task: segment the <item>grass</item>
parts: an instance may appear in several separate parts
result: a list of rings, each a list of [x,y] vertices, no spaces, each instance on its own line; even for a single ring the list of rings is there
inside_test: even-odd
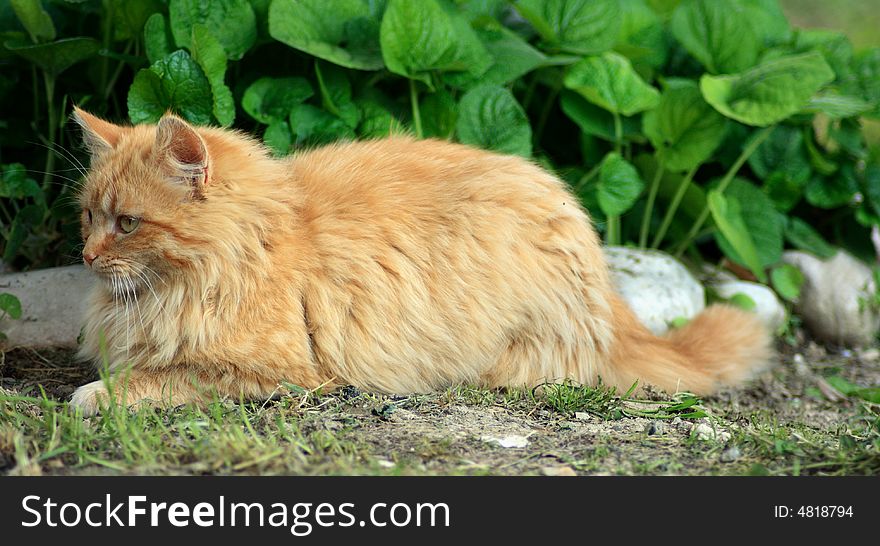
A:
[[[542,474],[550,467],[567,466],[577,474],[670,474],[875,475],[880,473],[880,407],[870,386],[880,384],[880,359],[869,361],[820,351],[811,356],[808,371],[789,365],[792,354],[783,355],[783,364],[748,388],[701,399],[686,393],[667,395],[649,390],[617,394],[606,387],[585,387],[569,383],[544,385],[538,388],[489,390],[463,386],[428,395],[389,397],[347,387],[331,393],[291,388],[279,399],[264,403],[240,403],[218,400],[204,408],[185,406],[174,409],[113,409],[87,420],[70,412],[65,401],[72,387],[84,382],[61,354],[46,359],[9,357],[0,367],[0,474],[362,474],[371,475]],[[503,448],[485,440],[515,435],[527,438],[526,448]],[[826,397],[818,387],[820,382],[842,388]]]

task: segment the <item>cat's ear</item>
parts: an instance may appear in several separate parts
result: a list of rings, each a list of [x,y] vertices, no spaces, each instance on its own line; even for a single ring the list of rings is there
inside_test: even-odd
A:
[[[93,157],[101,155],[115,148],[118,143],[121,136],[125,129],[124,128],[103,120],[75,106],[74,107],[72,117],[82,129],[84,144],[91,153]]]
[[[183,120],[173,115],[165,115],[158,121],[156,136],[155,151],[167,176],[177,183],[191,185],[195,195],[201,195],[202,190],[208,182],[208,152],[204,141],[195,129]]]

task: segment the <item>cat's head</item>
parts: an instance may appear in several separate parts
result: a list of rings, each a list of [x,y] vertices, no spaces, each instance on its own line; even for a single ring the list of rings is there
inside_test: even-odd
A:
[[[100,119],[80,109],[75,109],[73,116],[83,130],[84,141],[92,156],[91,167],[80,192],[79,200],[82,209],[81,226],[84,245],[82,253],[84,263],[116,292],[129,291],[141,286],[153,284],[192,259],[194,244],[186,219],[202,213],[201,206],[210,192],[212,180],[212,161],[201,129],[191,126],[176,116],[166,115],[155,125],[119,126]]]

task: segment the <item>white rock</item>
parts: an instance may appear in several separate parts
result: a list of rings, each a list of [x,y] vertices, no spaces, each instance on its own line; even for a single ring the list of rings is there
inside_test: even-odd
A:
[[[797,251],[785,252],[783,261],[796,266],[803,272],[805,279],[796,310],[812,333],[819,339],[842,345],[853,346],[863,346],[872,344],[880,326],[880,316],[877,309],[864,303],[873,299],[876,288],[870,267],[840,249],[831,259],[824,261],[808,253]]]
[[[694,426],[691,432],[693,436],[699,440],[706,441],[716,440],[722,443],[727,442],[731,436],[729,432],[714,427],[709,424],[700,422],[694,425]]]
[[[667,254],[659,251],[634,249],[622,247],[606,247],[605,253],[616,289],[645,326],[659,336],[669,330],[669,323],[678,318],[691,319],[705,308],[705,294],[702,286],[685,266]]]
[[[481,438],[484,442],[496,444],[503,448],[523,448],[528,446],[529,442],[525,436],[513,434],[501,437],[489,436],[484,436]]]
[[[744,294],[754,301],[755,305],[754,313],[758,315],[767,326],[774,331],[784,323],[786,315],[785,308],[773,290],[764,285],[748,281],[738,280],[726,280],[711,285],[721,298],[728,299],[739,293]]]
[[[7,292],[13,294],[21,301],[22,317],[17,320],[7,318],[0,322],[0,330],[6,334],[7,338],[3,345],[7,349],[15,347],[75,347],[81,329],[86,295],[94,279],[93,275],[82,266],[78,265],[17,273],[0,275],[0,293]]]
[[[541,473],[546,476],[578,476],[574,469],[569,466],[560,466],[548,467],[550,466],[541,468]]]

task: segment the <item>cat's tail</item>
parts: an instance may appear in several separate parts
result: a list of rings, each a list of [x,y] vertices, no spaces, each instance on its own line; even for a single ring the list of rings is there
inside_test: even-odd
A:
[[[639,385],[650,384],[669,392],[688,391],[697,394],[708,394],[723,386],[739,384],[768,366],[773,354],[771,335],[767,328],[756,315],[728,305],[711,305],[686,325],[662,337],[655,336],[641,324],[624,302],[615,296],[612,306],[614,310],[615,340],[610,356],[610,368],[603,380],[616,386],[624,392],[638,379]]]

